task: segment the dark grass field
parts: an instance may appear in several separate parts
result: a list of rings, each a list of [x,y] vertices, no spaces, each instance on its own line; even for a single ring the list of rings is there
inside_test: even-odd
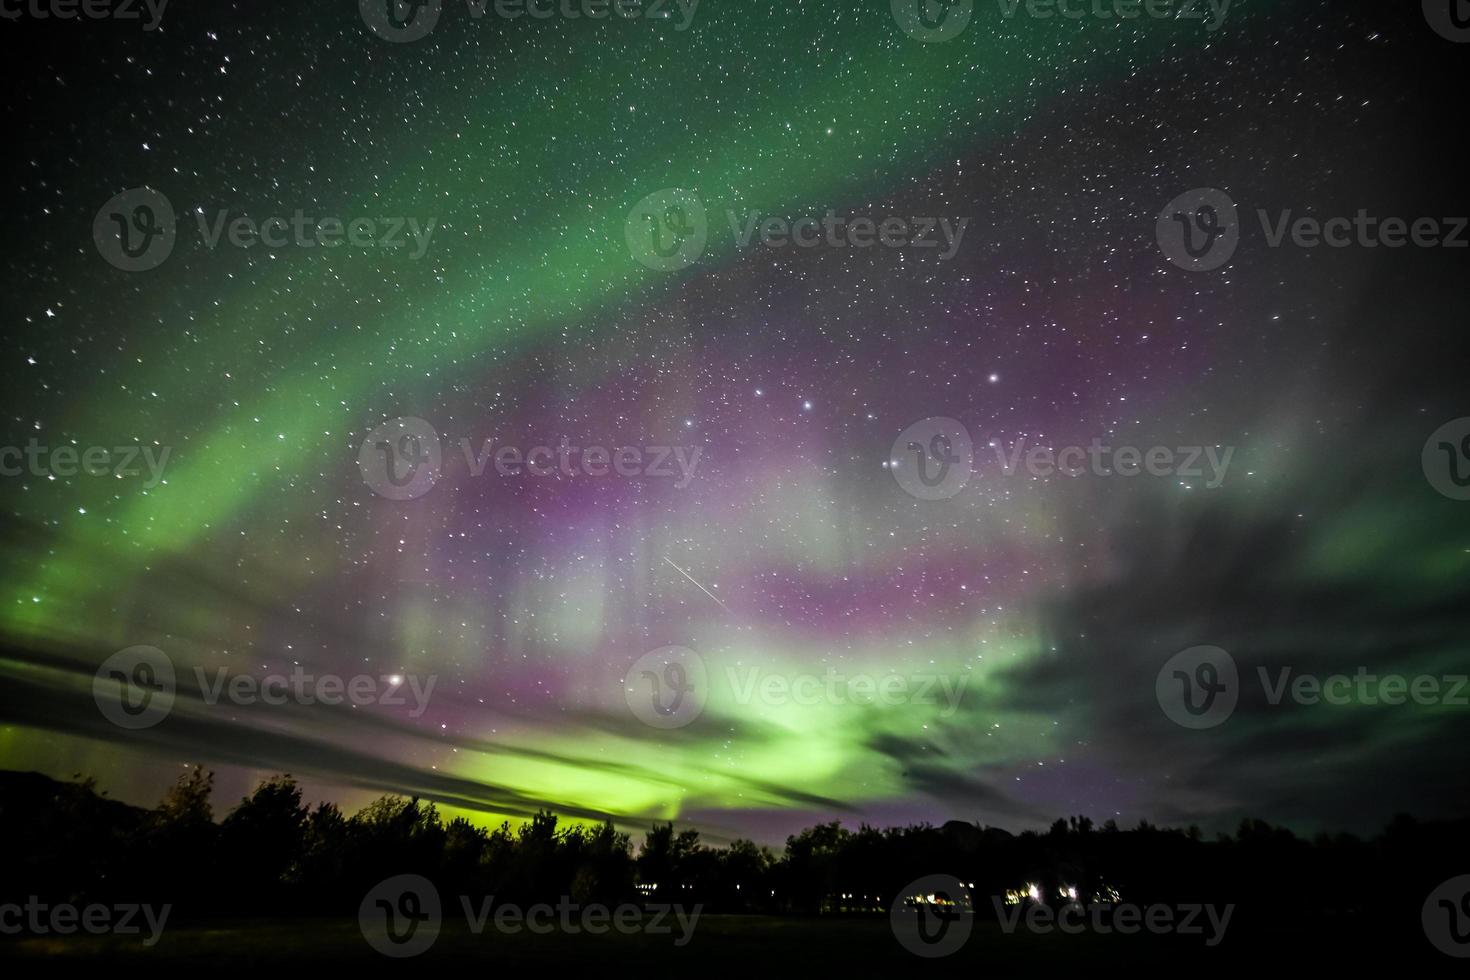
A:
[[[1435,977],[1462,968],[1462,963],[1433,950],[1422,935],[1355,919],[1293,922],[1288,908],[1281,921],[1235,931],[1212,949],[1199,936],[1005,933],[994,921],[976,922],[967,944],[950,956],[927,961],[902,948],[884,917],[832,919],[702,916],[687,946],[674,946],[675,935],[502,934],[489,928],[476,936],[464,922],[447,923],[431,949],[407,960],[384,957],[367,946],[355,920],[257,920],[169,928],[153,948],[144,947],[138,937],[84,936],[0,939],[0,957],[28,970],[22,976],[39,976],[46,965],[127,967],[130,971],[238,973],[329,967],[403,974],[445,967],[570,969],[603,975],[661,977],[741,973],[826,976],[840,970],[862,976],[920,969],[934,975],[977,975],[976,970],[1038,971],[1133,967],[1162,971],[1199,970],[1208,974],[1295,970],[1317,976],[1324,967],[1361,965],[1391,956],[1393,962]]]

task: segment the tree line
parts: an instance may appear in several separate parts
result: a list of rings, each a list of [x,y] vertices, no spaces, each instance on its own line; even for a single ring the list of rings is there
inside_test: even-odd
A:
[[[882,913],[909,882],[928,874],[950,874],[972,887],[977,915],[991,915],[1006,895],[1025,901],[1229,902],[1293,909],[1295,915],[1384,909],[1470,868],[1469,821],[1423,822],[1400,816],[1374,838],[1329,833],[1307,838],[1258,820],[1244,820],[1236,832],[1207,838],[1197,828],[1121,827],[1076,816],[1056,821],[1047,832],[1012,832],[959,821],[882,829],[823,823],[789,836],[781,852],[746,839],[710,847],[696,830],[659,822],[648,829],[637,846],[612,824],[563,823],[544,810],[518,826],[481,827],[462,817],[446,820],[433,803],[387,794],[349,816],[332,803],[304,804],[300,785],[288,774],[266,779],[217,821],[212,802],[214,773],[193,767],[148,811],[100,795],[92,778],[64,784],[33,773],[0,773],[0,833],[12,847],[0,888],[0,903],[35,897],[52,902],[168,902],[181,917],[354,915],[365,892],[391,874],[416,873],[433,880],[443,895],[496,896],[501,902],[700,903],[710,912],[798,915]]]

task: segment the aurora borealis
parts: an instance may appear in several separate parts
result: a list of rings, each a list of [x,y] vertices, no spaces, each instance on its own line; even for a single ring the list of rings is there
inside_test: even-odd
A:
[[[1273,249],[1248,225],[1231,263],[1212,273],[1176,268],[1154,240],[1159,209],[1194,187],[1226,187],[1244,212],[1466,214],[1442,89],[1463,79],[1463,56],[1410,9],[1238,0],[1213,30],[1194,20],[1009,17],[980,1],[959,36],[929,44],[904,34],[887,2],[703,2],[662,19],[477,18],[450,1],[432,34],[407,44],[375,37],[351,5],[200,2],[169,5],[156,31],[123,22],[5,21],[0,34],[32,59],[10,72],[3,446],[139,447],[139,476],[95,476],[50,462],[2,478],[0,768],[93,774],[115,797],[151,804],[188,762],[216,767],[225,799],[273,772],[293,772],[312,796],[356,806],[386,791],[420,795],[486,823],[548,809],[637,829],[667,818],[724,837],[772,840],[818,820],[1044,825],[1064,813],[1225,827],[1248,813],[1310,829],[1377,827],[1396,811],[1462,816],[1470,800],[1459,754],[1470,707],[1271,704],[1253,695],[1257,670],[1464,674],[1470,511],[1426,482],[1420,451],[1437,427],[1465,415],[1462,253],[1449,249]],[[993,449],[1017,443],[1231,448],[1229,468],[1207,479],[1004,474]],[[427,706],[208,703],[193,686],[194,669],[255,677],[293,673],[435,678]],[[934,248],[743,245],[727,215],[820,220],[831,214],[967,223],[963,236]],[[1235,718],[1207,732],[1179,728],[1158,709],[1154,679],[1169,657],[1200,644],[1229,650],[1248,681]],[[426,248],[208,243],[216,219],[303,215],[434,226]],[[149,729],[119,730],[92,703],[97,665],[135,645],[162,649],[181,672],[174,712]],[[141,186],[164,194],[178,216],[178,242],[158,268],[129,274],[99,256],[92,226],[105,202]],[[948,500],[906,494],[891,470],[898,435],[930,418],[956,419],[975,440],[975,474]],[[428,493],[394,500],[365,483],[359,462],[370,433],[397,418],[427,419],[443,442],[442,472]],[[624,676],[640,657],[669,646],[695,650],[708,670],[702,714],[662,729],[630,712]],[[667,188],[703,202],[709,241],[694,262],[671,271],[638,262],[628,248],[630,211]],[[933,677],[931,698],[752,698],[730,678]],[[565,444],[608,457],[503,476],[492,451]],[[682,450],[681,480],[615,470],[620,447]]]

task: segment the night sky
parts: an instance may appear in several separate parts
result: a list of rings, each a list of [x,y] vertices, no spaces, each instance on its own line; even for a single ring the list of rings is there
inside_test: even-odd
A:
[[[129,21],[0,20],[6,98],[0,445],[167,448],[161,479],[34,472],[0,477],[0,768],[94,775],[115,798],[150,805],[190,762],[216,768],[225,803],[274,771],[300,777],[308,797],[355,807],[384,792],[422,795],[479,821],[519,820],[540,807],[639,830],[658,819],[770,842],[822,819],[883,824],[960,819],[1024,830],[1068,814],[1226,829],[1250,815],[1304,829],[1373,830],[1399,811],[1440,818],[1470,810],[1466,705],[1269,704],[1257,673],[1467,674],[1470,504],[1436,491],[1420,459],[1432,432],[1469,414],[1464,249],[1271,246],[1255,214],[1465,216],[1461,96],[1470,50],[1431,31],[1417,4],[1238,0],[1215,31],[1200,21],[1008,18],[981,0],[957,37],[928,43],[904,33],[886,0],[709,0],[660,20],[478,19],[453,0],[427,38],[398,44],[373,35],[353,3],[174,2],[155,31]],[[205,704],[194,668],[258,678],[300,668],[318,674],[436,678],[428,707]],[[742,246],[727,214],[818,218],[837,214],[968,223],[955,248]],[[435,224],[426,248],[235,246],[205,244],[197,220],[297,213]],[[1024,444],[1230,449],[1224,477],[1005,474],[996,451]],[[473,473],[458,444],[530,447],[697,448],[690,478]],[[963,682],[959,703],[778,703],[741,697],[728,678],[826,673]],[[93,698],[93,672],[119,649],[161,649],[178,671],[178,702],[161,723],[132,731],[110,723]],[[1162,711],[1155,683],[1169,658],[1198,645],[1226,650],[1240,670],[1239,706],[1223,725],[1192,731]],[[1191,272],[1172,261],[1155,237],[1161,209],[1197,188],[1222,188],[1240,208],[1239,247],[1221,269]],[[108,264],[93,234],[108,201],[137,187],[165,196],[179,224],[167,261],[135,273]],[[626,678],[638,658],[670,646],[695,651],[705,672],[698,716],[662,727],[641,720]],[[371,485],[372,433],[399,418],[425,419],[443,441],[442,466],[427,493],[399,500]],[[929,501],[904,490],[910,425],[951,418],[973,439],[973,473],[958,493]],[[706,211],[706,247],[688,263],[638,262],[639,203],[671,189]]]

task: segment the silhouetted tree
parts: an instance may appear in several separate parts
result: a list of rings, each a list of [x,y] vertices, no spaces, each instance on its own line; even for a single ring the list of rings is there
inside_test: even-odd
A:
[[[882,912],[911,880],[941,872],[974,884],[976,914],[992,915],[989,897],[1036,887],[1050,904],[1065,901],[1073,888],[1083,901],[1257,903],[1274,910],[1285,883],[1308,882],[1307,902],[1292,904],[1297,918],[1337,911],[1382,914],[1399,895],[1424,894],[1444,878],[1444,869],[1470,863],[1470,821],[1422,823],[1399,817],[1374,840],[1321,832],[1309,839],[1260,820],[1242,820],[1235,833],[1206,842],[1200,828],[1164,829],[1143,821],[1127,832],[1108,819],[1098,833],[1085,815],[1058,820],[1045,832],[1010,833],[961,821],[882,829],[822,823],[791,836],[779,855],[746,839],[708,847],[697,830],[666,822],[649,828],[634,859],[630,838],[611,823],[562,825],[550,811],[487,831],[463,815],[444,823],[435,805],[397,796],[382,796],[348,818],[333,804],[304,807],[299,786],[288,774],[265,779],[217,825],[212,818],[213,774],[195,766],[184,773],[153,811],[142,810],[101,797],[90,780],[61,785],[36,774],[0,773],[0,837],[13,844],[12,859],[0,881],[0,901],[24,900],[31,894],[57,901],[168,901],[181,917],[221,914],[354,914],[365,890],[390,875],[411,872],[431,877],[446,895],[493,895],[505,902],[636,902],[641,884],[647,902],[701,904],[706,911],[827,913]]]
[[[301,790],[289,774],[270,778],[261,782],[251,796],[243,799],[221,824],[219,837],[223,856],[238,869],[238,882],[232,896],[244,911],[253,908],[278,909],[284,906],[284,888],[301,860],[306,842],[307,809],[301,806]]]

